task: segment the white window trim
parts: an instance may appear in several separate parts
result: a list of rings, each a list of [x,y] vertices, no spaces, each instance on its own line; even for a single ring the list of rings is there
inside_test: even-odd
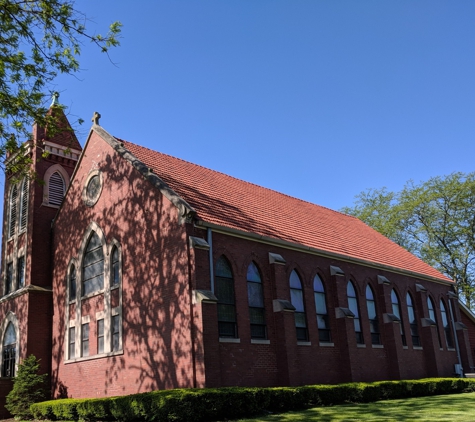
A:
[[[25,177],[20,185],[19,205],[18,220],[18,233],[22,233],[26,231],[28,226],[28,216],[30,205],[29,197],[30,187],[30,181],[28,177]],[[26,223],[24,228],[22,228],[22,224],[23,216],[26,212]],[[25,193],[28,197],[26,200],[26,211],[23,205],[23,199]],[[26,193],[24,189],[25,184],[27,186]]]
[[[8,217],[7,222],[8,220],[7,232],[8,234],[7,239],[13,239],[18,232],[17,227],[18,229],[19,206],[19,197],[22,195],[18,195],[19,187],[18,189],[18,184],[13,184],[10,189],[8,197]],[[12,199],[13,191],[16,187],[16,191],[17,190],[15,202],[15,211],[16,213],[14,226],[12,234],[10,228],[11,227],[12,211],[12,206],[13,202]]]
[[[63,167],[59,164],[55,164],[47,169],[44,176],[43,195],[43,201],[42,205],[47,206],[53,208],[59,208],[59,205],[54,205],[49,203],[49,181],[51,176],[56,172],[60,173],[63,178],[64,184],[64,193],[65,195],[69,185],[70,180],[69,175]]]
[[[86,230],[78,252],[78,256],[70,259],[67,274],[67,278],[65,308],[65,325],[66,329],[64,351],[64,364],[67,364],[79,361],[96,359],[102,357],[119,355],[123,354],[123,323],[122,300],[122,289],[123,275],[122,266],[123,252],[120,242],[113,238],[107,245],[105,236],[101,228],[95,222],[91,222]],[[104,353],[84,357],[80,356],[81,352],[81,325],[85,323],[91,323],[91,319],[90,315],[82,316],[82,301],[89,298],[103,293],[104,301],[104,306],[103,310],[95,313],[95,323],[100,319],[104,319]],[[82,268],[85,250],[91,235],[93,230],[99,237],[103,248],[104,256],[104,289],[86,295],[82,295]],[[119,275],[120,281],[118,286],[111,288],[111,262],[112,257],[111,252],[114,247],[117,247],[119,254]],[[112,316],[120,316],[119,333],[119,350],[112,352]],[[76,270],[76,300],[69,302],[69,278],[71,267],[74,263]],[[76,358],[70,359],[68,354],[69,348],[69,327],[75,327],[75,354]],[[119,303],[117,307],[111,308],[111,291],[114,291],[119,288]],[[75,315],[74,320],[69,318],[69,310],[70,304],[75,304]]]
[[[9,311],[4,320],[0,329],[1,336],[0,337],[1,342],[0,343],[0,377],[3,372],[3,348],[4,336],[9,323],[12,323],[15,330],[16,340],[15,367],[14,377],[16,376],[18,368],[19,360],[20,352],[19,354],[21,344],[20,343],[20,336],[19,325],[18,320],[16,316],[13,312]]]
[[[83,187],[82,195],[82,199],[87,206],[91,207],[95,205],[99,199],[102,193],[103,185],[103,177],[102,173],[99,169],[95,169],[91,171],[90,171],[87,177]],[[88,198],[87,193],[87,189],[89,182],[94,176],[98,176],[100,181],[100,187],[99,191],[95,197],[93,198]]]

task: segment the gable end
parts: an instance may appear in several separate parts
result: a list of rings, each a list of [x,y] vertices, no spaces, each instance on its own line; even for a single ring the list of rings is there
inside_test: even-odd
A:
[[[119,154],[123,158],[128,161],[131,165],[141,173],[143,177],[147,180],[167,198],[179,211],[180,223],[191,222],[196,213],[195,209],[172,189],[148,167],[133,154],[125,148],[123,144],[111,135],[99,125],[94,124],[90,130],[95,132]]]

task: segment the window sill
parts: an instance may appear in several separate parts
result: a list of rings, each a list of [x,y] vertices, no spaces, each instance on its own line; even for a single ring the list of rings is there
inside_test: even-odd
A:
[[[270,340],[266,339],[251,339],[251,344],[270,344]]]
[[[43,201],[42,206],[44,206],[52,208],[58,209],[61,207],[58,205],[51,204],[48,202],[44,202]]]
[[[310,342],[298,341],[297,344],[299,346],[310,346],[313,344]]]
[[[447,351],[456,351],[456,349],[454,348],[448,348]]]
[[[413,346],[413,350],[423,350],[423,347],[419,346]]]
[[[69,364],[86,361],[99,359],[114,356],[121,355],[125,354],[123,350],[118,350],[120,351],[105,353],[84,357],[80,357],[72,359],[65,360],[63,364]]]
[[[240,338],[224,338],[220,337],[219,340],[220,343],[241,343]]]
[[[408,348],[408,346],[403,346],[403,349],[407,350]]]
[[[321,347],[334,347],[334,343],[332,342],[320,342],[319,345]]]
[[[120,285],[120,283],[118,284],[110,287],[111,292],[112,291],[118,289]]]
[[[372,348],[377,349],[383,349],[384,347],[384,345],[380,344],[372,344]]]
[[[357,344],[357,348],[366,348],[366,344]]]

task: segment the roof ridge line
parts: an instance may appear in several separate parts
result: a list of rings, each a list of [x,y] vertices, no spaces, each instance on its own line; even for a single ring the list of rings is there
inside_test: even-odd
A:
[[[114,137],[119,141],[128,143],[145,150],[151,151],[151,152],[172,158],[180,161],[215,173],[241,182],[249,185],[257,187],[294,200],[324,209],[333,213],[339,214],[348,217],[359,220],[357,217],[343,213],[339,211],[296,197],[276,190],[271,188],[256,184],[257,183],[250,182],[214,169],[198,164],[192,162],[179,157],[174,156],[170,154],[165,153],[140,145],[130,141],[124,140],[120,138]]]

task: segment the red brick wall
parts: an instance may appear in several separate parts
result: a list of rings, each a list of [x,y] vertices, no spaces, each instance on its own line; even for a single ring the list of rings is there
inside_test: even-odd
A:
[[[11,390],[13,386],[13,382],[11,379],[7,379],[3,378],[4,379],[0,379],[0,418],[4,419],[12,417],[11,416],[11,415],[4,406],[5,406],[6,400],[6,396]]]
[[[190,316],[190,297],[188,285],[187,254],[185,225],[178,224],[177,209],[155,189],[126,161],[117,157],[115,151],[93,133],[67,197],[54,227],[54,267],[53,376],[54,396],[89,397],[135,393],[155,389],[193,386],[193,368],[191,356]],[[123,338],[123,354],[65,364],[65,279],[69,262],[72,257],[78,258],[79,248],[88,226],[93,220],[103,231],[108,244],[113,238],[122,246]],[[101,169],[103,176],[103,188],[98,202],[92,207],[86,206],[81,199],[83,187],[88,174],[91,169]],[[91,306],[88,313],[91,317],[90,345],[96,341],[94,329],[96,306]]]
[[[436,371],[438,376],[452,376],[457,357],[454,350],[448,350],[441,326],[439,304],[441,298],[445,298],[450,286],[421,280],[411,277],[291,250],[213,232],[213,248],[215,261],[223,254],[229,259],[234,275],[237,319],[240,343],[219,343],[219,354],[221,385],[280,385],[280,373],[291,371],[291,384],[332,383],[347,381],[365,381],[398,378],[406,379],[425,377]],[[297,345],[294,337],[290,341],[294,350],[285,352],[290,358],[284,369],[278,356],[283,341],[277,334],[284,329],[278,314],[273,312],[272,299],[290,299],[288,280],[292,269],[297,269],[302,280],[310,341],[311,345]],[[248,265],[252,260],[257,264],[262,273],[269,344],[264,345],[251,344],[246,275]],[[323,280],[327,295],[327,303],[334,346],[326,347],[319,345],[313,289],[313,278],[317,272]],[[335,318],[335,307],[348,307],[346,296],[346,285],[350,278],[355,283],[358,297],[361,322],[365,346],[357,348],[352,320],[343,321]],[[365,295],[365,287],[370,282],[375,294],[383,348],[374,348],[371,343]],[[434,299],[443,346],[439,351],[436,328],[420,326],[420,318],[427,317],[427,309],[421,305],[427,301],[425,292],[416,292],[415,283],[423,284]],[[392,288],[396,288],[400,301],[403,323],[407,340],[407,347],[403,347],[398,323],[384,324],[383,313],[392,313],[390,294]],[[409,290],[415,303],[423,350],[413,348],[407,315],[406,294]],[[272,280],[268,252],[281,254],[286,261],[283,276]],[[339,266],[345,273],[344,277],[330,276],[330,265]],[[384,275],[392,282],[388,287],[377,283],[377,275]],[[206,238],[206,232],[197,229],[195,234]],[[289,365],[298,368],[298,374],[289,369]],[[432,344],[437,344],[435,352]]]
[[[469,340],[471,346],[470,350],[470,354],[472,357],[473,362],[475,362],[475,323],[468,317],[466,315],[462,310],[460,313],[461,317],[461,321],[468,327],[467,332]],[[467,372],[471,372],[471,373],[475,372],[475,368],[471,367],[473,368],[464,368],[466,373]]]

